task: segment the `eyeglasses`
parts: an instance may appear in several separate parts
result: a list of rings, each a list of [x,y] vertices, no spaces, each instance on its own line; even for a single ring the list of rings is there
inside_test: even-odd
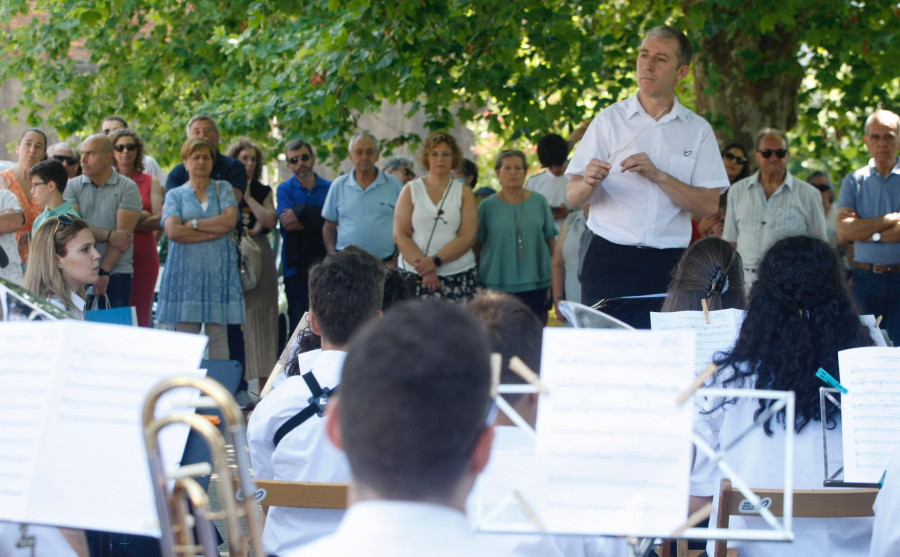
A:
[[[311,158],[312,157],[308,154],[300,154],[302,155],[292,157],[287,161],[291,164],[297,164],[298,161],[308,162]]]
[[[53,155],[52,158],[57,161],[61,163],[66,164],[70,166],[75,166],[78,164],[78,160],[76,157],[72,157],[61,155]]]
[[[780,159],[784,159],[787,155],[788,151],[787,149],[763,149],[761,150],[757,150],[763,157],[767,159],[771,157],[773,153]]]
[[[117,152],[129,151],[129,152],[137,150],[137,144],[133,143],[128,144],[123,144],[115,145],[114,148]]]
[[[46,185],[46,183],[41,181],[33,181],[32,184],[33,189],[35,187],[42,186]]]
[[[747,163],[747,158],[735,155],[729,152],[725,152],[723,155],[724,158],[730,161],[735,161],[740,164],[743,165]]]

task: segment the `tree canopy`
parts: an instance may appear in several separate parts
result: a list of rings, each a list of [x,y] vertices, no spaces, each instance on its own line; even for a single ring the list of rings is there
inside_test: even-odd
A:
[[[115,113],[133,122],[165,162],[174,162],[187,119],[194,113],[212,113],[225,135],[248,135],[273,148],[297,136],[316,143],[321,157],[342,157],[360,114],[379,111],[383,101],[410,103],[410,112],[424,110],[430,129],[480,121],[504,139],[535,139],[547,131],[569,131],[602,108],[635,92],[633,64],[643,30],[664,22],[686,29],[695,46],[693,86],[678,91],[684,102],[712,121],[722,139],[737,138],[745,144],[761,124],[791,129],[796,157],[812,159],[835,175],[863,162],[860,121],[873,106],[889,107],[900,85],[889,63],[900,52],[900,41],[893,39],[899,9],[885,0],[869,3],[836,0],[767,2],[724,0],[684,0],[680,2],[583,1],[409,0],[374,2],[360,0],[256,1],[245,4],[218,0],[98,0],[89,4],[78,0],[0,1],[0,33],[5,63],[0,66],[0,80],[20,79],[26,92],[15,115],[28,123],[55,128],[61,136],[95,131],[102,116]],[[390,147],[416,138],[388,138]]]

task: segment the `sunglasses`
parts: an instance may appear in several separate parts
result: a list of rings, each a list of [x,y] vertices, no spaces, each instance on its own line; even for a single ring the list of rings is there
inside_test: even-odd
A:
[[[312,157],[308,154],[300,154],[302,155],[292,157],[287,161],[291,164],[297,164],[298,161],[308,162],[311,158]]]
[[[771,157],[773,153],[780,159],[786,158],[788,152],[787,149],[763,149],[761,150],[757,150],[763,157],[767,159]]]
[[[730,161],[735,161],[740,164],[743,165],[747,163],[747,158],[735,155],[729,152],[723,154],[724,158]]]
[[[410,177],[413,178],[415,177],[415,173],[410,169],[408,168],[404,168],[404,173],[405,175]]]
[[[57,216],[57,221],[54,229],[53,236],[55,237],[59,229],[61,224],[69,225],[73,225],[74,221],[77,217],[69,213],[61,214],[62,215]]]
[[[66,156],[62,155],[53,155],[52,158],[58,162],[66,164],[70,166],[76,166],[78,163],[78,159],[75,157]]]
[[[128,144],[123,144],[115,145],[114,148],[117,152],[129,151],[129,152],[137,150],[137,144],[133,143]]]

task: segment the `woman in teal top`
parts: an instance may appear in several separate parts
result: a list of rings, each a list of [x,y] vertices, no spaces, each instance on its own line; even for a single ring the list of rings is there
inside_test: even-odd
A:
[[[519,298],[531,308],[545,325],[551,302],[550,288],[552,280],[550,263],[557,233],[548,202],[541,194],[524,189],[527,161],[523,152],[515,150],[508,150],[501,153],[494,167],[502,189],[478,205],[479,221],[476,251],[479,256],[479,272],[484,286],[492,290],[507,292]]]

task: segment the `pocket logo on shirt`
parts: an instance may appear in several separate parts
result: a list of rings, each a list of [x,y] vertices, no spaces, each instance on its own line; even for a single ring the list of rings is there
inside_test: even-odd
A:
[[[693,151],[689,149],[684,149],[683,152],[683,156],[685,157],[689,157],[692,153]]]
[[[742,500],[739,506],[739,512],[743,513],[754,514],[758,514],[761,509],[771,507],[772,503],[772,499],[769,497],[765,497],[760,499],[760,504],[757,506],[753,504],[753,503],[746,499]]]

